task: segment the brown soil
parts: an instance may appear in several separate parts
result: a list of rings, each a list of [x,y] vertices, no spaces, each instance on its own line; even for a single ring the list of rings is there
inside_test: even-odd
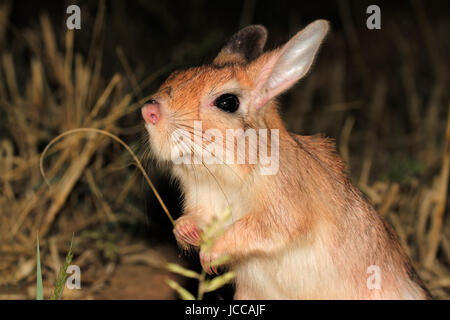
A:
[[[174,291],[166,284],[166,280],[174,277],[165,272],[156,270],[145,265],[119,265],[116,270],[108,286],[103,290],[98,293],[93,295],[92,298],[96,300],[111,300],[118,299],[122,300],[135,299],[143,300],[150,299],[160,300],[161,299],[175,299],[176,297]]]

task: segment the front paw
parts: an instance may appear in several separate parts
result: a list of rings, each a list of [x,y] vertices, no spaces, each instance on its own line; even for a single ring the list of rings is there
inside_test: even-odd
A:
[[[213,248],[202,248],[200,252],[200,261],[203,269],[206,273],[210,274],[218,274],[218,267],[225,264],[228,261],[229,257],[225,250],[221,250],[218,246],[213,246]]]
[[[190,245],[198,247],[200,244],[200,237],[198,229],[196,223],[193,218],[188,216],[184,216],[176,220],[174,229],[173,231],[177,241],[179,244],[186,248]]]

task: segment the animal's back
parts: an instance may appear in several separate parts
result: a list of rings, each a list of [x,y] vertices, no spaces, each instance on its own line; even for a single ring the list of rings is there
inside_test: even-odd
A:
[[[306,137],[291,135],[298,144],[297,154],[311,163],[309,170],[315,173],[321,172],[321,179],[327,180],[335,192],[326,195],[334,210],[330,210],[326,203],[321,203],[322,197],[314,197],[317,211],[309,212],[290,212],[286,214],[295,216],[308,214],[315,215],[310,220],[314,221],[305,235],[276,253],[256,256],[236,265],[237,277],[237,298],[322,299],[429,299],[430,295],[417,275],[409,259],[401,247],[393,230],[376,212],[346,177],[345,169],[329,140],[318,137]],[[296,211],[297,206],[285,206],[282,210]],[[303,199],[302,189],[298,189],[299,199]],[[308,149],[307,153],[302,152],[304,146]],[[304,180],[297,183],[309,184]],[[281,176],[292,177],[289,173]],[[303,179],[308,179],[308,175],[303,175]],[[320,193],[325,191],[315,190]]]

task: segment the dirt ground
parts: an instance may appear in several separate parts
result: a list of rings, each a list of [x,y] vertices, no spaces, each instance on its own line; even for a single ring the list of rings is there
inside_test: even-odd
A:
[[[166,284],[165,280],[173,278],[173,275],[171,275],[166,272],[155,270],[144,265],[125,265],[123,266],[118,266],[108,285],[102,290],[96,293],[88,295],[86,298],[91,298],[97,300],[126,300],[130,299],[145,300],[176,299],[174,291]]]
[[[81,289],[71,289],[65,288],[62,298],[66,300],[159,300],[178,299],[176,292],[169,287],[167,280],[172,279],[184,286],[184,280],[180,277],[169,272],[161,268],[155,267],[155,262],[171,262],[179,264],[183,264],[183,259],[179,254],[175,248],[167,245],[162,245],[157,247],[138,252],[134,252],[122,255],[120,259],[115,263],[110,263],[106,265],[104,273],[99,275],[98,270],[95,266],[81,272]],[[32,299],[36,296],[35,281],[32,277],[25,280],[27,281],[15,285],[4,287],[0,287],[0,300]],[[44,299],[48,299],[54,286],[52,280],[48,279],[44,280]]]

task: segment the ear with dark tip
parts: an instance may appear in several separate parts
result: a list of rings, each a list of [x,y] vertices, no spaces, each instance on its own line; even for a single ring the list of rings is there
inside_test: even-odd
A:
[[[247,63],[259,57],[262,53],[267,37],[267,31],[265,27],[261,25],[251,25],[241,29],[237,34],[233,35],[225,47],[220,52],[213,62],[213,64],[218,66],[230,63]]]

